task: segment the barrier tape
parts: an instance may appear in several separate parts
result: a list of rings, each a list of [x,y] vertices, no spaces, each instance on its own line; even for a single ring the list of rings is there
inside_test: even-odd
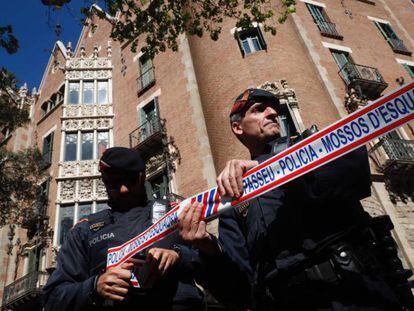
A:
[[[241,197],[237,200],[227,197],[220,197],[216,187],[200,193],[183,201],[146,230],[137,236],[117,247],[109,248],[107,258],[107,269],[114,267],[126,261],[134,255],[175,231],[176,229],[179,215],[186,205],[197,201],[203,204],[203,210],[201,220],[211,220],[227,209],[233,208],[243,203],[292,180],[353,150],[384,134],[393,130],[414,119],[414,81],[386,95],[285,150],[246,172],[243,176],[244,191]]]

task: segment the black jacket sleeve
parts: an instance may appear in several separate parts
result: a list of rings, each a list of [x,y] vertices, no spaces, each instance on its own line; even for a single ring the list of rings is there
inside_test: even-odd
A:
[[[220,254],[213,256],[208,256],[199,251],[198,257],[193,257],[196,271],[196,280],[202,285],[222,304],[235,308],[246,308],[250,306],[251,302],[251,293],[252,271],[249,260],[246,242],[237,220],[234,214],[235,210],[229,210],[221,215],[219,219],[219,237],[217,242],[221,250]]]
[[[76,225],[69,233],[66,240],[59,251],[56,270],[52,274],[43,290],[44,311],[53,310],[65,311],[68,310],[88,310],[93,309],[94,301],[94,281],[96,276],[89,276],[89,267],[85,244],[87,242],[86,235],[82,233],[82,229],[83,223]]]

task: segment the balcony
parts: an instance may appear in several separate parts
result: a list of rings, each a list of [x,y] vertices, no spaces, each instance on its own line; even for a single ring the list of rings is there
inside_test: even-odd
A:
[[[343,36],[338,33],[336,29],[336,24],[321,20],[318,20],[317,23],[319,29],[322,36],[328,37],[341,40],[343,39]]]
[[[390,195],[390,199],[395,203],[399,200],[407,202],[409,198],[414,201],[414,140],[392,139],[383,136],[369,151],[370,157],[384,175],[384,180],[388,191]]]
[[[154,67],[151,67],[145,71],[137,78],[138,92],[138,96],[142,94],[148,89],[155,84],[155,72]]]
[[[40,302],[43,287],[46,283],[48,278],[48,273],[43,271],[36,271],[31,273],[30,273],[25,276],[6,286],[4,290],[2,306],[3,310],[9,309],[14,310],[41,310],[41,300]]]
[[[162,142],[164,125],[164,121],[157,116],[153,116],[142,124],[139,127],[129,134],[130,147],[139,150],[143,158],[147,159],[155,150],[159,150],[162,146]]]
[[[375,68],[348,62],[340,69],[339,74],[344,81],[348,89],[353,89],[357,90],[359,94],[366,97],[369,99],[375,99],[379,97],[382,92],[388,85],[384,80],[378,69]]]
[[[392,48],[395,53],[397,53],[410,56],[412,55],[412,52],[408,50],[406,46],[404,45],[403,41],[397,38],[388,38],[387,41]]]

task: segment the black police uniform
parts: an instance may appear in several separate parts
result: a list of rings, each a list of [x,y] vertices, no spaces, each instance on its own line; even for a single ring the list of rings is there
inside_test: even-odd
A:
[[[256,199],[251,200],[247,206],[225,212],[219,219],[219,241],[222,251],[219,256],[209,257],[201,255],[200,281],[213,293],[219,301],[236,308],[247,308],[252,306],[257,310],[350,310],[397,310],[402,309],[394,293],[382,278],[381,269],[370,248],[372,243],[369,230],[365,230],[370,219],[358,201],[370,195],[370,175],[366,147],[356,150]],[[259,162],[269,158],[272,154],[257,157]]]
[[[184,246],[180,246],[183,251],[180,259],[180,263],[165,275],[149,290],[130,288],[125,302],[115,302],[103,301],[94,291],[96,277],[102,272],[106,264],[106,257],[108,248],[120,245],[139,234],[152,224],[151,212],[154,201],[150,201],[146,206],[133,208],[125,212],[120,212],[108,209],[89,216],[88,220],[78,223],[69,233],[58,255],[56,269],[49,279],[47,284],[44,288],[44,302],[45,310],[125,310],[139,309],[144,310],[201,310],[202,298],[194,283],[191,272],[185,265],[186,252],[191,255],[191,251]],[[180,242],[177,235],[173,234],[152,246],[172,249],[174,243]]]

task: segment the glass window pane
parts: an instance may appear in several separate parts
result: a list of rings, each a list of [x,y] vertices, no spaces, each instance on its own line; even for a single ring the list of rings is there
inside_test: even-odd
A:
[[[66,134],[65,143],[65,157],[64,161],[76,161],[77,157],[76,158],[77,148],[77,133],[74,133],[70,134]]]
[[[84,82],[83,85],[83,103],[86,104],[91,104],[93,103],[94,83],[92,82]]]
[[[91,132],[81,133],[82,137],[81,156],[81,160],[89,160],[93,159],[93,133]]]
[[[258,38],[256,37],[252,37],[252,44],[254,48],[254,51],[258,51],[261,50],[260,44]]]
[[[247,39],[243,40],[242,39],[242,43],[243,49],[246,55],[247,54],[251,53],[250,47]]]
[[[96,212],[99,212],[106,209],[109,209],[109,205],[108,207],[107,203],[101,202],[100,203],[96,203]]]
[[[79,82],[75,82],[77,83],[69,83],[69,104],[78,104],[79,102]]]
[[[99,82],[98,83],[98,104],[104,104],[108,103],[108,82],[106,81],[101,81]]]
[[[84,218],[85,218],[92,213],[92,203],[83,203],[79,204],[79,210],[78,221]]]
[[[105,131],[106,132],[98,132],[97,143],[97,157],[100,158],[105,150],[109,147],[109,132]]]
[[[59,222],[59,244],[63,244],[70,229],[73,227],[74,223],[74,205],[68,205],[64,206],[60,206]]]

